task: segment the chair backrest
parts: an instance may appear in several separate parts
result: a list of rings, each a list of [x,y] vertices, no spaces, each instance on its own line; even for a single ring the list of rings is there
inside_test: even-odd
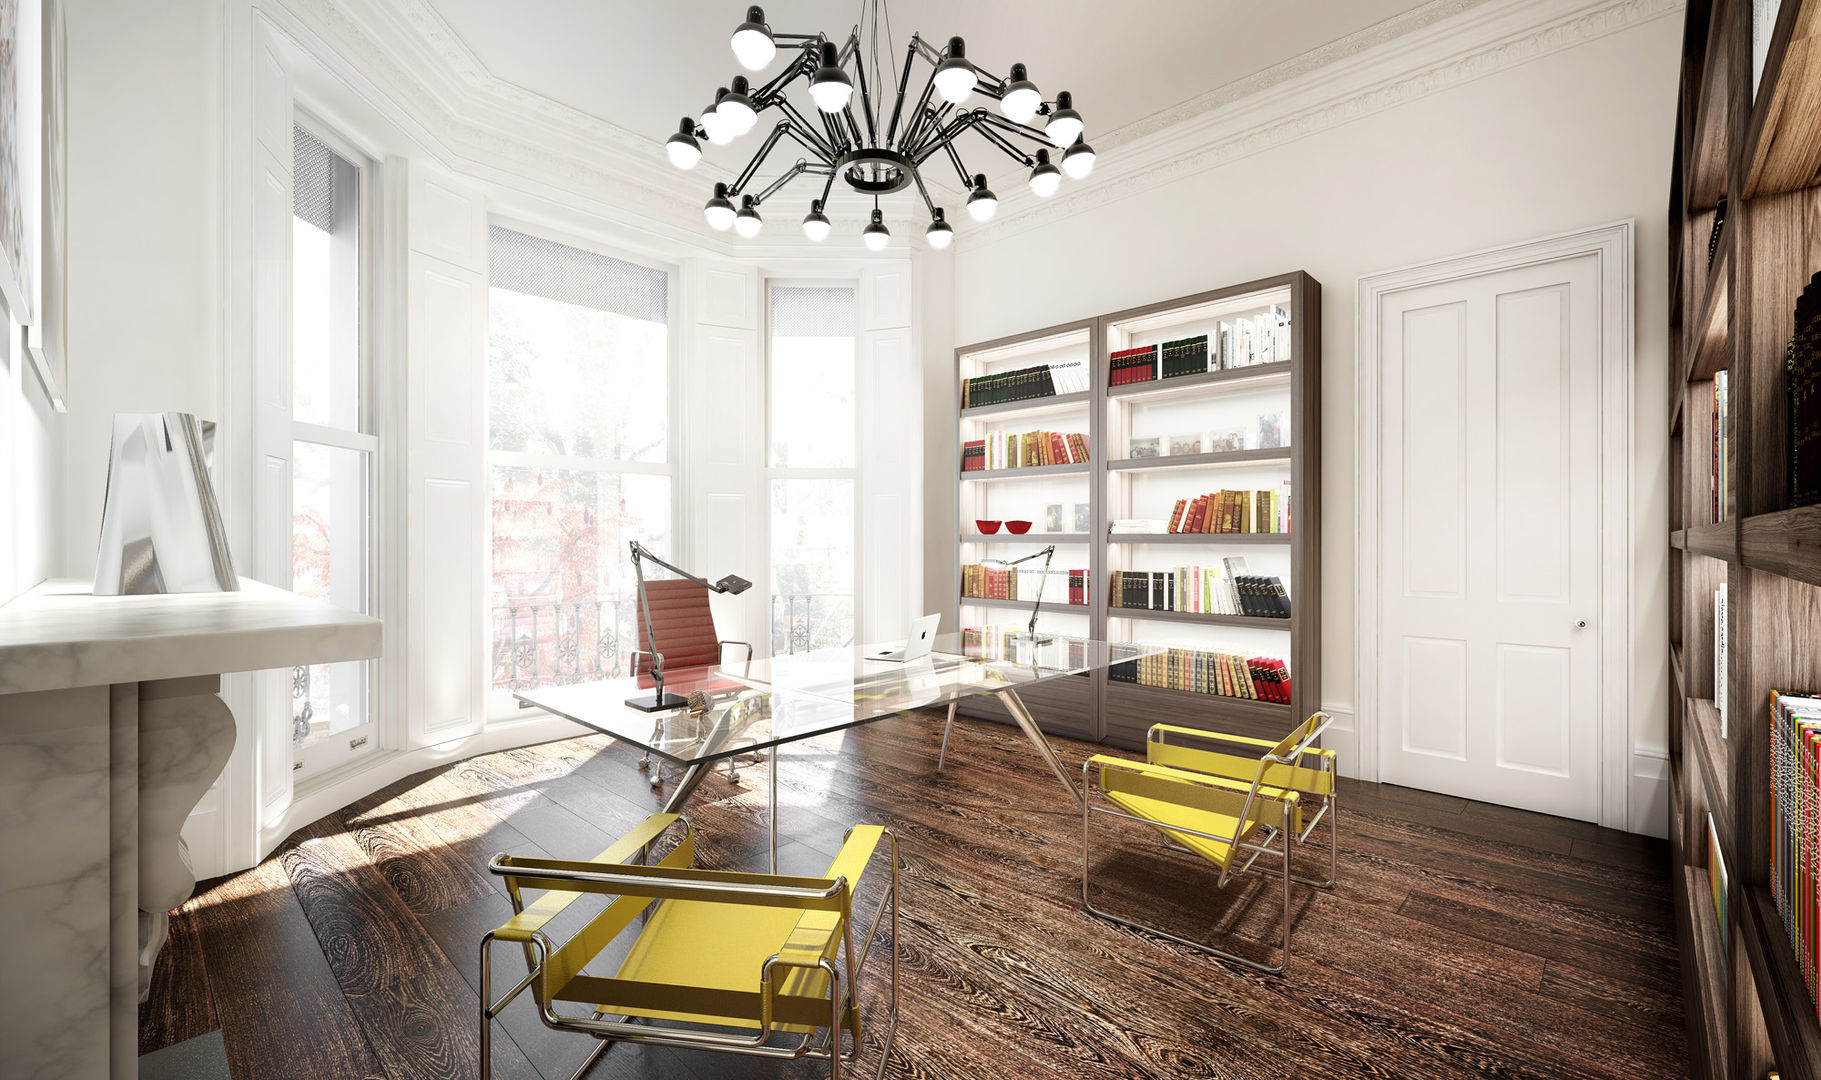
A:
[[[648,639],[644,613],[636,618],[639,653],[632,657],[632,670],[642,686],[651,686],[649,651],[662,653],[666,672],[675,672],[690,668],[714,667],[721,662],[721,650],[711,611],[708,590],[698,583],[677,579],[645,582],[646,603],[655,645]]]

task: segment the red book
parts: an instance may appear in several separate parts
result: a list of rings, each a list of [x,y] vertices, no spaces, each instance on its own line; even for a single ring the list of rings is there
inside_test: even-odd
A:
[[[1187,503],[1187,499],[1178,499],[1174,507],[1166,531],[1170,533],[1178,532]]]

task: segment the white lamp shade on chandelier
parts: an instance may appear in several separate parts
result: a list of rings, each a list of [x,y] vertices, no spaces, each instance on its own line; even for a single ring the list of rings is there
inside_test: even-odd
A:
[[[826,35],[774,32],[760,6],[749,6],[729,41],[739,66],[754,76],[737,75],[717,91],[698,121],[686,116],[665,144],[666,157],[680,170],[694,169],[703,159],[702,141],[724,146],[758,129],[768,110],[777,112],[757,152],[734,181],[717,183],[703,213],[709,227],[751,240],[764,230],[759,208],[799,176],[808,175],[824,184],[801,223],[805,238],[819,244],[834,231],[826,207],[837,181],[874,204],[860,238],[867,249],[880,252],[891,244],[879,200],[900,191],[919,195],[930,219],[924,235],[932,250],[951,247],[956,232],[930,194],[942,190],[923,170],[953,165],[972,221],[985,223],[995,216],[999,203],[984,174],[968,171],[958,140],[972,132],[979,141],[966,149],[1005,153],[1027,171],[1027,181],[1036,198],[1054,197],[1066,179],[1078,181],[1091,173],[1096,155],[1083,139],[1084,125],[1068,91],[1047,102],[1023,63],[1014,63],[1003,77],[980,67],[968,56],[964,38],[951,36],[940,50],[917,33],[909,39],[901,66],[891,62],[891,41],[882,39],[886,0],[862,0],[859,24],[843,41]],[[788,139],[795,162],[767,183],[759,179],[761,168],[778,143]],[[791,102],[786,91],[799,84],[815,107],[807,112]],[[928,64],[925,83],[912,79],[918,61]],[[998,101],[973,105],[976,93]]]

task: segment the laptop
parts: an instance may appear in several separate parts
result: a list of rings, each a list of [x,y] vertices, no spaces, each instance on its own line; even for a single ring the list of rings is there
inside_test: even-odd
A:
[[[866,660],[904,663],[917,660],[927,656],[931,653],[941,617],[939,613],[919,617],[912,621],[906,642],[901,646],[869,649],[864,655]]]

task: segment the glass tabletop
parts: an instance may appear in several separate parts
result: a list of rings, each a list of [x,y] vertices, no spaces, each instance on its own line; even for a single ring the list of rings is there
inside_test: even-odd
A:
[[[941,706],[964,697],[1013,690],[1048,680],[1072,676],[1158,653],[1161,646],[1110,643],[1051,634],[988,645],[939,634],[931,655],[905,663],[869,658],[880,646],[828,649],[705,668],[666,672],[666,691],[684,697],[700,692],[696,707],[648,714],[626,707],[625,699],[651,693],[634,678],[539,688],[515,693],[516,698],[682,764],[704,763],[854,726],[913,709]]]

